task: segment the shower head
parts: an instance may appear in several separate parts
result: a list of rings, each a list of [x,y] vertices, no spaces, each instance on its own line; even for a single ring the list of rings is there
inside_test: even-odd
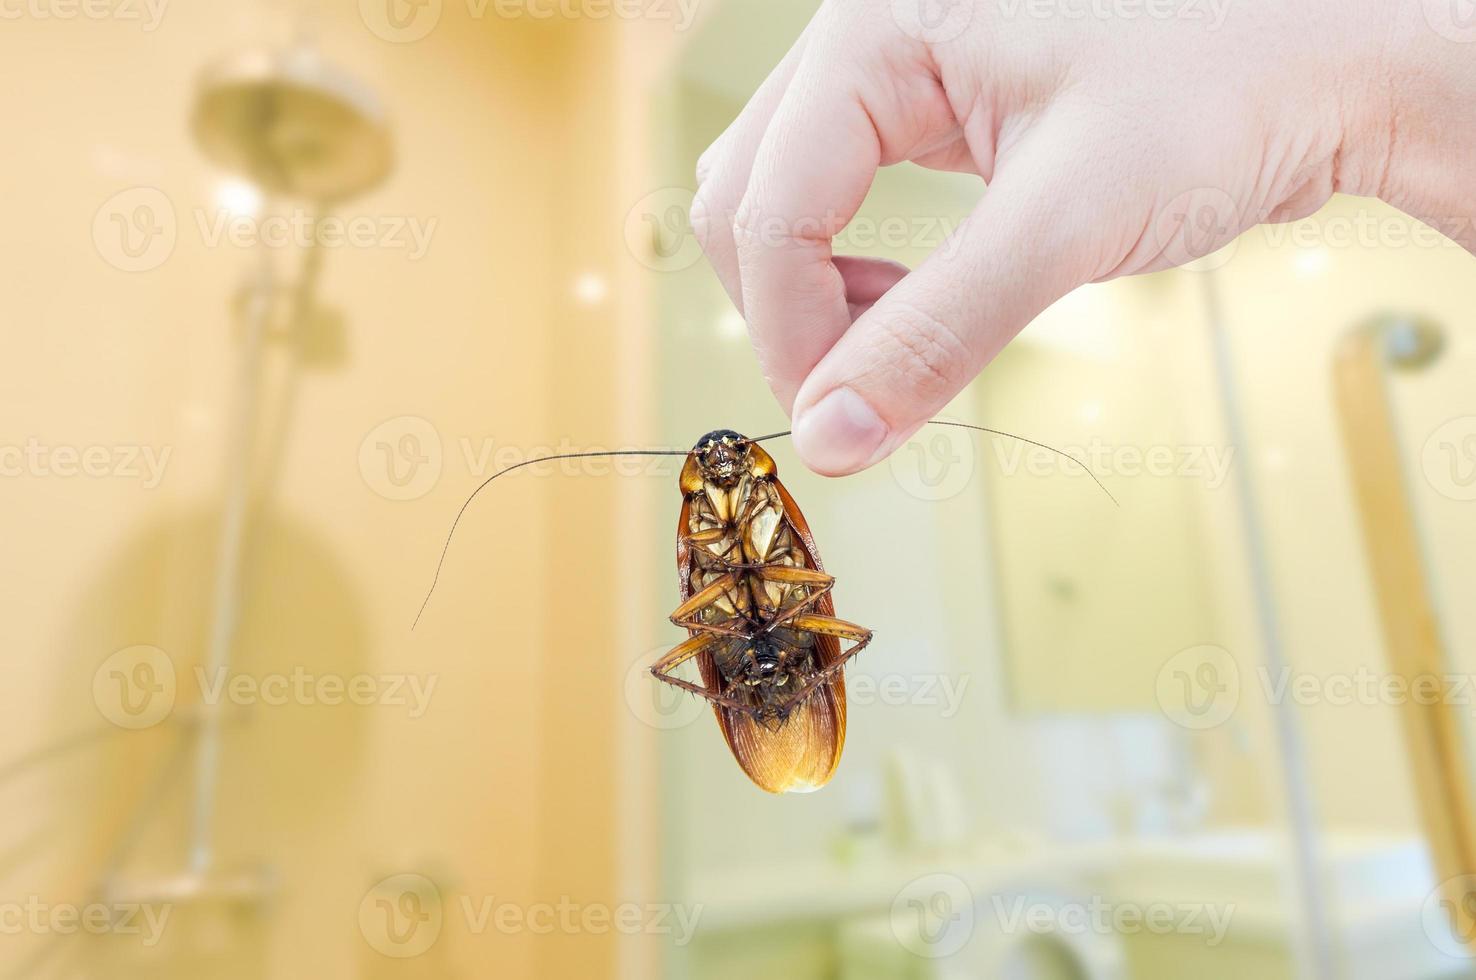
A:
[[[267,192],[326,202],[339,201],[370,189],[386,177],[392,162],[392,140],[382,110],[373,94],[353,79],[328,66],[309,48],[281,52],[251,51],[228,58],[207,70],[200,79],[191,126],[198,145],[213,162],[246,178]]]
[[[1413,371],[1423,369],[1437,360],[1444,348],[1444,333],[1437,324],[1423,317],[1404,315],[1386,315],[1376,319],[1371,326],[1381,337],[1385,357],[1390,366],[1398,370]]]

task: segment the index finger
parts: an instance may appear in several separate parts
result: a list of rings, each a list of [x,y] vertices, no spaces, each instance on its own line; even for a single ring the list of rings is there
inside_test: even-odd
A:
[[[803,380],[850,325],[845,282],[833,261],[832,240],[856,214],[881,163],[881,142],[858,93],[821,72],[815,59],[801,64],[759,147],[747,189],[733,220],[745,316],[764,372],[782,405],[789,410]]]

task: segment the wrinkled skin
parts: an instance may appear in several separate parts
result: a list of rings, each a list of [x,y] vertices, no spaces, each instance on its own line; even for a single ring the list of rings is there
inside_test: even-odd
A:
[[[794,416],[794,447],[809,466],[830,476],[853,472],[884,458],[936,413],[1041,310],[1078,285],[1175,266],[1219,248],[1251,225],[1304,218],[1336,192],[1379,197],[1476,250],[1476,27],[1453,19],[1457,0],[951,0],[829,0],[737,119],[700,159],[692,225],[721,280],[748,322],[759,361],[781,405]],[[913,273],[885,261],[832,256],[832,239],[855,214],[878,167],[903,162],[978,175],[989,184],[970,218]]]

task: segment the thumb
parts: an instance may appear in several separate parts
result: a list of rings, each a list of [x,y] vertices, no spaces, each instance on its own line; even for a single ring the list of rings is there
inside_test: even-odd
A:
[[[1038,129],[998,169],[985,194],[966,222],[915,271],[901,280],[853,323],[805,379],[795,399],[793,445],[803,461],[818,473],[835,476],[857,472],[885,458],[950,401],[1038,313],[1072,289],[1119,266],[1133,244],[1106,220],[1118,195],[1104,167],[1094,168],[1076,148]]]

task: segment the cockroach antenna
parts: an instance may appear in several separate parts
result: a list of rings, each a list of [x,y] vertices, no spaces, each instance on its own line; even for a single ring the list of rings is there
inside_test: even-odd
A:
[[[415,629],[437,585],[452,540],[461,519],[475,498],[493,481],[517,469],[536,464],[578,458],[604,458],[620,456],[689,456],[693,451],[671,450],[636,450],[592,451],[551,455],[522,461],[498,471],[478,485],[466,499],[454,518],[438,560],[432,582],[412,624],[412,631]],[[927,424],[963,428],[1015,440],[1050,451],[1078,465],[1114,504],[1121,506],[1115,497],[1085,463],[1068,453],[1044,443],[1002,430],[959,422],[931,419]],[[754,444],[792,435],[792,430],[786,430],[740,440],[744,443]]]
[[[1050,451],[1076,464],[1087,474],[1115,505],[1120,507],[1120,503],[1088,466],[1071,454],[1044,443],[1009,432],[988,427],[946,420],[930,420],[925,424],[963,428],[1012,439]],[[793,430],[786,430],[750,439],[749,442],[756,443],[791,435]]]
[[[1120,503],[1090,468],[1083,462],[1065,451],[1041,442],[1009,432],[988,427],[946,420],[931,420],[926,424],[963,428],[1008,438],[1047,450],[1072,462],[1081,468],[1116,506],[1120,507]]]
[[[522,461],[501,469],[478,485],[466,499],[454,518],[438,561],[431,585],[412,624],[412,631],[415,629],[437,585],[451,541],[462,517],[477,495],[493,481],[517,469],[535,464],[577,458],[589,458],[623,456],[688,456],[688,451],[672,450],[620,450],[616,451],[593,451],[551,455]]]

